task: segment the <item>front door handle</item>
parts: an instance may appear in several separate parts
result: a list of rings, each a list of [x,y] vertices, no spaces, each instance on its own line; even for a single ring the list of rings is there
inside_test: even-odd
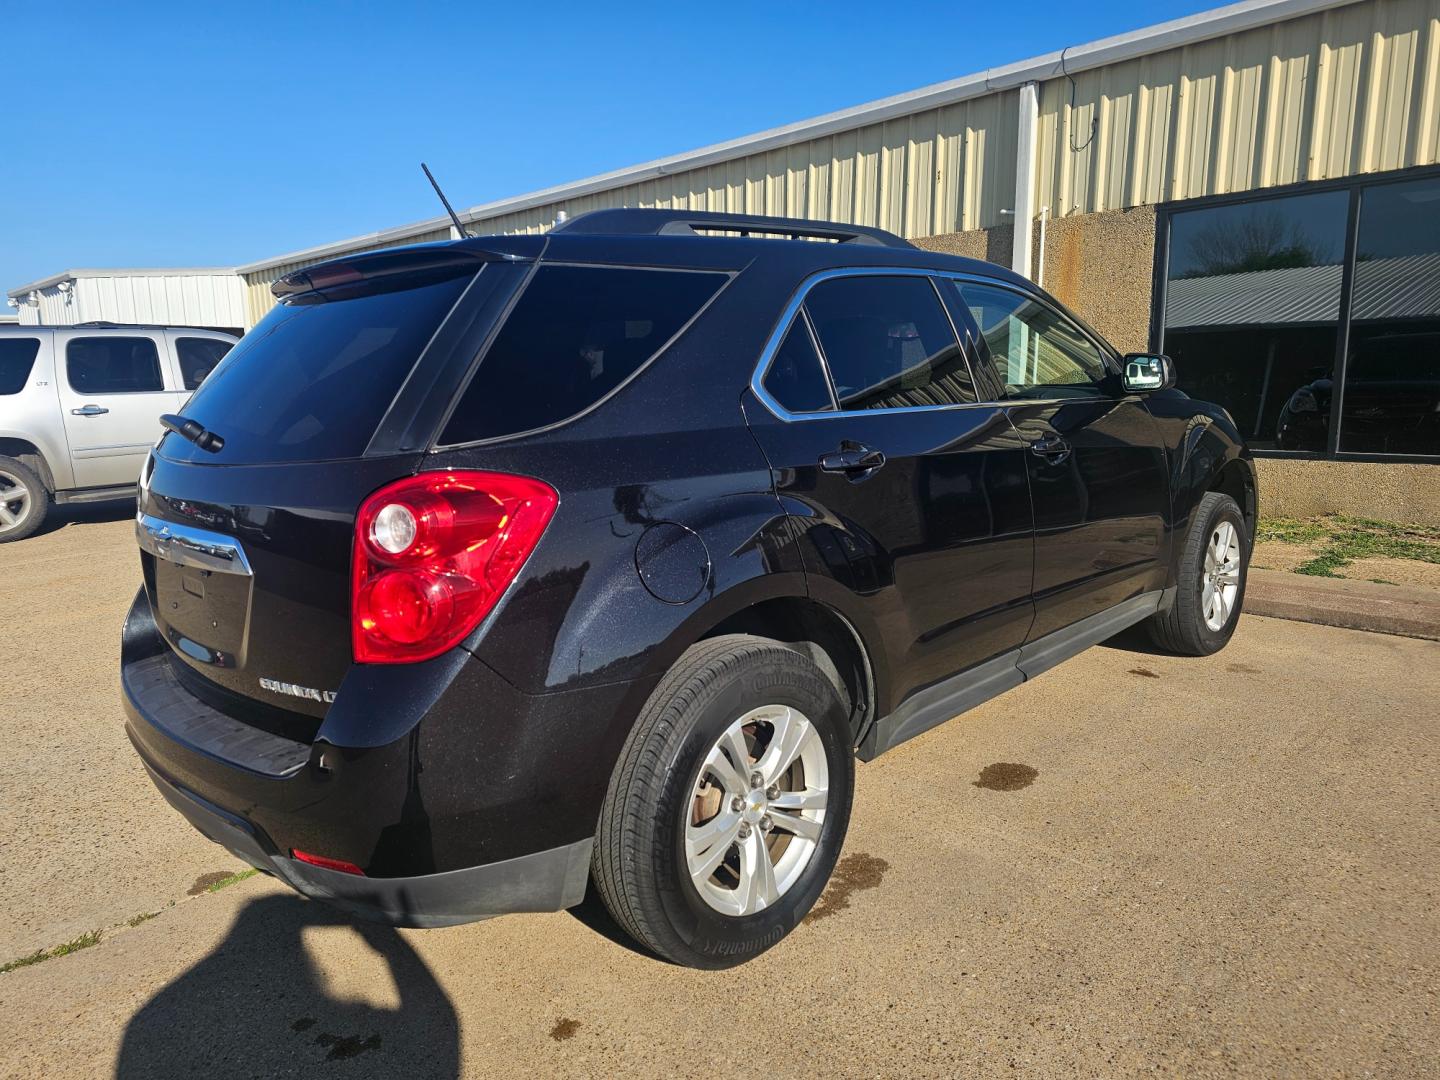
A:
[[[871,474],[883,466],[887,460],[883,451],[849,440],[844,440],[838,450],[822,455],[819,462],[821,469],[828,472],[841,473],[857,479]]]
[[[1060,434],[1046,434],[1030,442],[1031,452],[1045,459],[1049,464],[1059,464],[1064,462],[1072,452],[1072,447]]]
[[[92,404],[87,404],[81,408],[71,409],[71,415],[91,417],[109,413],[109,409]]]

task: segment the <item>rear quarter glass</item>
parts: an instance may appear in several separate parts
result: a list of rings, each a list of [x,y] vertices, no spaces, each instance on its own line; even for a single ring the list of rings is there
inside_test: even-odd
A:
[[[0,338],[0,396],[16,395],[23,389],[27,381],[39,348],[39,339],[30,337],[16,337],[12,338]]]
[[[440,437],[440,445],[453,445],[516,434],[552,425],[579,414],[606,396],[644,367],[705,305],[730,278],[721,272],[554,265],[540,267],[482,360]]]
[[[353,458],[361,455],[422,351],[475,275],[471,272],[420,285],[326,300],[312,295],[280,304],[226,354],[183,409],[184,415],[224,438],[223,450],[213,454],[177,437],[166,437],[161,450],[167,459],[212,464],[260,464]]]

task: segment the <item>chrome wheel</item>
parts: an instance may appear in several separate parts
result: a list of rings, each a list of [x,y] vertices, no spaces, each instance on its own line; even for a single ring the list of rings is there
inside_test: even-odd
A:
[[[31,508],[31,498],[29,490],[19,477],[0,468],[0,535],[19,528],[28,518]]]
[[[1207,627],[1212,631],[1220,631],[1229,620],[1237,599],[1242,572],[1238,531],[1230,521],[1220,521],[1215,525],[1206,547],[1202,570],[1201,611]]]
[[[752,915],[774,904],[799,879],[815,853],[827,809],[829,770],[824,745],[814,725],[798,710],[780,705],[767,705],[749,711],[733,722],[707,754],[684,812],[685,855],[688,873],[700,896],[712,909],[731,916]]]

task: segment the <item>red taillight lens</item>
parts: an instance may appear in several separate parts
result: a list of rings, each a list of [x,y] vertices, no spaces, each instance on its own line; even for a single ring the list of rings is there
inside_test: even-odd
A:
[[[429,472],[386,486],[365,499],[357,515],[352,572],[352,645],[357,663],[403,663],[427,660],[458,644],[488,614],[536,546],[559,502],[551,487],[532,478],[476,471]]]

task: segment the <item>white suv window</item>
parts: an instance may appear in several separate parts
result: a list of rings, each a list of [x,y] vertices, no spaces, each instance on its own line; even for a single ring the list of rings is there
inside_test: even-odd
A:
[[[158,392],[165,390],[158,351],[153,339],[146,337],[103,336],[74,338],[68,342],[66,353],[67,378],[72,389],[78,393],[88,395]]]
[[[27,337],[0,337],[0,396],[16,395],[24,388],[38,352],[40,343],[39,339]]]

